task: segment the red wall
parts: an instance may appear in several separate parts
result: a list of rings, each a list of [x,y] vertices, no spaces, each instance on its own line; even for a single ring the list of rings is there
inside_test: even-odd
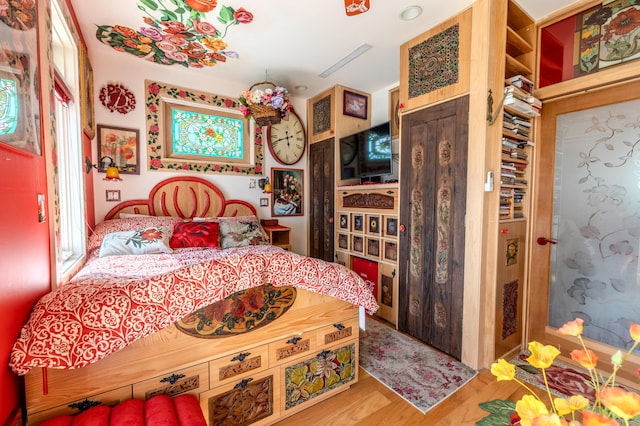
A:
[[[20,378],[12,372],[8,366],[8,361],[11,348],[35,301],[50,289],[49,226],[49,218],[42,224],[38,220],[37,193],[46,194],[47,189],[44,158],[23,153],[0,143],[0,195],[2,202],[0,209],[0,285],[0,315],[2,319],[0,330],[0,395],[0,423],[4,423],[20,407],[22,391]]]

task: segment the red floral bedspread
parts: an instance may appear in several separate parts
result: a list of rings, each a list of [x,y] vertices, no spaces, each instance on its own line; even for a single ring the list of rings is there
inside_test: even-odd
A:
[[[103,358],[137,340],[169,326],[195,310],[222,299],[234,292],[268,283],[278,286],[288,285],[331,296],[362,306],[370,313],[376,312],[378,306],[366,284],[358,275],[341,265],[295,254],[272,246],[264,245],[222,250],[179,250],[172,254],[162,254],[127,256],[92,257],[71,282],[44,296],[34,307],[30,317],[13,347],[9,364],[15,374],[24,375],[33,367],[68,368],[79,368]]]

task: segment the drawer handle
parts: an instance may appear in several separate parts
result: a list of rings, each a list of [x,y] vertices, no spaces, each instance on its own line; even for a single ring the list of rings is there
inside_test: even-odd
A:
[[[296,345],[301,339],[302,341],[302,337],[297,336],[290,339],[285,343],[290,344]]]
[[[317,358],[318,357],[326,358],[330,353],[331,355],[331,351],[327,350],[323,350],[323,351],[317,354]]]
[[[246,389],[247,385],[254,379],[250,378],[247,378],[242,380],[234,386],[234,389],[243,388],[241,389]]]
[[[342,330],[346,327],[345,326],[339,323],[336,323],[332,325],[338,330]]]
[[[168,382],[172,385],[176,384],[178,381],[179,380],[187,376],[183,375],[185,374],[181,374],[175,375],[177,374],[173,374],[160,380],[160,382]]]
[[[230,360],[233,361],[244,361],[247,357],[251,355],[250,351],[245,353],[241,353]]]
[[[73,403],[68,405],[69,408],[73,409],[77,409],[80,413],[85,411],[92,407],[101,405],[103,404],[99,401],[94,401],[87,399],[84,400],[79,402]]]

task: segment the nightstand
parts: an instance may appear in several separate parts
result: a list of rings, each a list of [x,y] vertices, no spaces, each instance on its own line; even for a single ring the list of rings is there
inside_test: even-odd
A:
[[[278,225],[273,225],[271,226],[263,226],[263,228],[269,237],[270,241],[272,245],[280,247],[286,250],[291,250],[290,233],[290,228],[286,226]]]

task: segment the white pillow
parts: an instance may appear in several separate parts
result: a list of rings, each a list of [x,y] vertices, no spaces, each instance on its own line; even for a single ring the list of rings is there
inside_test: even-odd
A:
[[[130,231],[113,232],[106,235],[103,240],[100,248],[99,257],[118,255],[135,255],[161,253],[171,253],[174,251],[169,247],[170,233],[170,229],[166,227],[151,227],[143,229]]]

